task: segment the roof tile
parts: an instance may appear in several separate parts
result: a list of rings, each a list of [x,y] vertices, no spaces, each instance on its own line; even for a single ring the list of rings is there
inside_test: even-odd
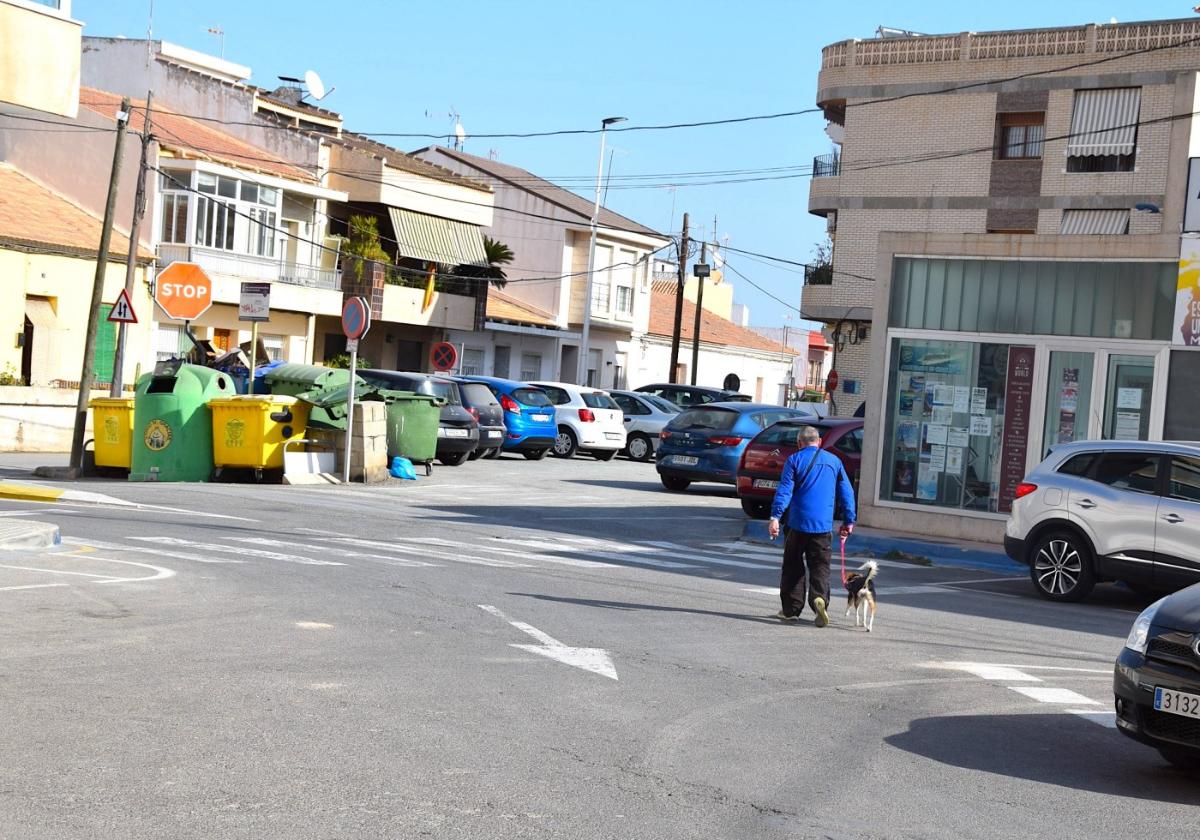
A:
[[[702,310],[701,321],[701,342],[742,349],[747,349],[791,355],[798,355],[795,351],[707,310]],[[655,289],[652,293],[650,319],[648,334],[669,337],[673,335],[673,330],[676,296]],[[683,302],[683,314],[680,339],[691,342],[694,330],[695,304],[685,298]]]

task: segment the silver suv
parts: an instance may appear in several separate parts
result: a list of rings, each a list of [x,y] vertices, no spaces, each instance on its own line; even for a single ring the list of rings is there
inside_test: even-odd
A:
[[[1120,580],[1139,590],[1174,590],[1200,581],[1200,444],[1179,442],[1087,441],[1058,446],[1019,484],[1006,530],[1005,549],[1011,558],[1030,566],[1031,578],[1039,593],[1050,600],[1077,601],[1087,597],[1097,581]]]

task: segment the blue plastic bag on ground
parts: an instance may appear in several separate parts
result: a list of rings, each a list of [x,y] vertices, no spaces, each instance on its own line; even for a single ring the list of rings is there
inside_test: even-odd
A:
[[[401,456],[395,456],[391,462],[389,470],[390,475],[398,479],[417,480],[417,475],[414,466],[410,460]]]

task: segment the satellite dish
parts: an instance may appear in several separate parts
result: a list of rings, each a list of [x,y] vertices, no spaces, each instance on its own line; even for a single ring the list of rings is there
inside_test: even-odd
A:
[[[318,74],[312,70],[307,70],[304,75],[304,83],[308,92],[314,99],[319,100],[323,99],[326,95],[326,89],[323,82]]]

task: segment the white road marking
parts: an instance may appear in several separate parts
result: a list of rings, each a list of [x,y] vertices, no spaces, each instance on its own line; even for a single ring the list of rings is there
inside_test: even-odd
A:
[[[674,543],[649,541],[642,544],[648,547],[664,549],[669,556],[682,557],[686,559],[694,559],[711,564],[763,570],[776,570],[780,568],[779,563],[770,564],[743,559],[737,560],[712,553],[706,548],[692,548]]]
[[[984,680],[991,681],[1041,682],[1040,678],[1024,673],[1015,666],[970,662],[937,662],[935,663],[925,663],[925,667],[932,667],[944,669],[964,671]]]
[[[51,588],[67,586],[69,584],[61,583],[52,583],[50,584],[36,584],[0,587],[0,591],[12,591]]]
[[[113,576],[107,575],[74,571],[50,569],[14,565],[0,564],[0,568],[41,573],[98,578],[106,580],[111,580]]]
[[[621,564],[632,564],[671,569],[698,568],[694,565],[641,556],[635,552],[628,554],[621,551],[603,551],[596,548],[589,548],[587,552],[589,556],[618,561]],[[525,540],[505,537],[505,541],[518,545],[525,545],[544,550],[535,554],[545,555],[545,549],[555,549],[553,542],[545,539],[541,540]],[[564,545],[556,548],[562,551],[573,550],[572,546]],[[546,555],[540,559],[549,559]],[[446,543],[452,545],[458,545],[453,543]],[[439,540],[435,542],[447,542]]]
[[[69,537],[65,537],[61,540],[64,545],[83,546],[89,546],[97,549],[147,554],[157,557],[162,557],[211,564],[239,564],[245,561],[234,559],[216,558],[205,556],[138,546],[109,543]]]
[[[509,646],[546,657],[614,680],[618,680],[616,669],[607,651],[603,649],[569,647],[545,633],[526,623],[513,620],[496,607],[480,604],[479,608],[538,640],[541,645],[511,644]]]
[[[385,561],[398,566],[411,567],[441,567],[441,564],[432,563],[416,560],[350,551],[343,548],[337,548],[338,556],[354,558]],[[333,550],[328,546],[322,546],[264,538],[235,538],[235,542],[272,547],[303,549],[324,553]]]
[[[1101,704],[1069,689],[1040,686],[1007,686],[1011,690],[1043,703],[1084,706],[1090,705],[1097,706]]]
[[[153,537],[130,537],[132,539],[150,543],[184,547],[195,550],[222,553],[229,553],[304,565],[341,566],[346,565],[339,562],[313,559],[290,554],[236,546],[228,546],[216,543],[203,543],[166,536],[155,536]]]
[[[300,621],[295,622],[295,626],[300,629],[332,629],[333,625],[328,623],[311,621]]]
[[[1099,725],[1115,730],[1117,728],[1114,711],[1100,711],[1093,709],[1066,709],[1065,712],[1076,715]]]
[[[394,552],[404,554],[417,554],[431,556],[450,561],[474,565],[508,568],[518,568],[527,567],[527,564],[517,563],[511,561],[476,558],[441,552],[426,546],[409,545],[396,542],[385,542],[346,537],[329,538],[330,542],[371,548],[388,552]],[[462,543],[447,543],[453,547],[460,547]]]

